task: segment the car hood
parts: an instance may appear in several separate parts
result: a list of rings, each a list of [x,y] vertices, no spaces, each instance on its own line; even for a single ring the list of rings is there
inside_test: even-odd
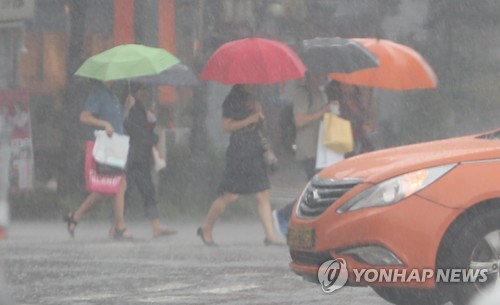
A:
[[[486,139],[480,138],[482,134],[429,142],[386,149],[364,154],[351,158],[345,160],[329,167],[318,174],[322,178],[334,179],[353,178],[358,178],[368,182],[377,183],[386,179],[406,173],[424,168],[447,164],[470,161],[500,158],[500,140],[496,139]]]

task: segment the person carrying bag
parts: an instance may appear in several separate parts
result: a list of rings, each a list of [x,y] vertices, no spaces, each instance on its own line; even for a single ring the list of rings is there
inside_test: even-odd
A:
[[[106,137],[111,137],[116,134],[124,134],[123,121],[123,109],[118,97],[111,89],[113,81],[104,82],[96,81],[86,100],[83,110],[80,115],[80,121],[89,127],[88,133],[88,139],[85,154],[85,176],[87,189],[90,193],[87,197],[80,205],[76,211],[70,212],[64,216],[63,220],[67,225],[67,230],[71,237],[73,237],[77,224],[88,211],[108,196],[113,197],[114,227],[113,238],[118,239],[132,239],[133,237],[125,225],[124,214],[124,196],[127,185],[124,174],[109,176],[101,176],[97,174],[93,152],[96,139],[94,130],[102,130]],[[101,185],[103,188],[96,187]]]
[[[257,125],[258,132],[264,152],[263,153],[263,158],[269,172],[272,173],[276,172],[278,169],[278,159],[275,154],[268,139],[267,132],[267,128],[264,116],[261,117]]]

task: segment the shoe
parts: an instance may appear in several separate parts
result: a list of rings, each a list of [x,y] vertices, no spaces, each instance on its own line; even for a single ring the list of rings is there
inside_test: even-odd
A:
[[[157,238],[165,236],[169,236],[177,234],[177,230],[173,229],[170,229],[166,228],[161,231],[160,232],[153,235],[153,238]]]
[[[283,247],[287,245],[285,243],[273,241],[267,238],[265,238],[264,241],[264,245],[267,246],[278,246]]]
[[[213,242],[209,242],[205,239],[203,231],[201,227],[198,227],[197,231],[197,235],[201,238],[203,242],[206,246],[213,247],[217,246],[217,244],[212,241]]]
[[[78,223],[78,222],[74,220],[74,214],[75,213],[71,212],[64,216],[63,221],[67,223],[67,228],[68,232],[73,239],[74,237],[74,232]]]
[[[131,240],[133,239],[133,235],[129,232],[127,228],[122,228],[124,229],[115,229],[115,234],[114,232],[113,238],[116,240]]]
[[[286,239],[288,224],[288,223],[284,218],[280,216],[280,214],[278,210],[273,210],[272,215],[274,227],[276,231],[276,232],[280,234],[282,238]]]

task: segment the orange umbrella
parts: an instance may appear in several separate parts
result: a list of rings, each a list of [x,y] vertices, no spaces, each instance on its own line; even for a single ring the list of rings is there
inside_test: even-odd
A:
[[[349,74],[343,73],[333,73],[329,75],[331,78],[343,83],[392,90],[432,89],[437,87],[437,78],[432,68],[418,52],[411,48],[388,40],[369,38],[355,38],[353,39],[366,47],[379,58],[379,65],[378,67],[361,70]]]

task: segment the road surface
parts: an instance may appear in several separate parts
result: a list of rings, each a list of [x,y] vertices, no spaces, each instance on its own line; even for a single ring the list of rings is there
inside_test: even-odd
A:
[[[83,220],[78,226],[75,240],[70,239],[62,222],[14,222],[11,226],[8,240],[0,241],[0,260],[6,289],[15,304],[25,305],[38,304],[62,305],[75,304],[285,304],[363,304],[388,305],[370,289],[345,287],[332,294],[324,294],[319,286],[304,281],[288,269],[289,257],[287,247],[266,247],[263,243],[263,231],[258,221],[222,222],[218,224],[213,234],[220,247],[213,248],[205,247],[195,234],[197,224],[176,223],[179,235],[152,240],[147,221],[129,224],[136,237],[133,242],[117,242],[107,238],[108,224]]]

